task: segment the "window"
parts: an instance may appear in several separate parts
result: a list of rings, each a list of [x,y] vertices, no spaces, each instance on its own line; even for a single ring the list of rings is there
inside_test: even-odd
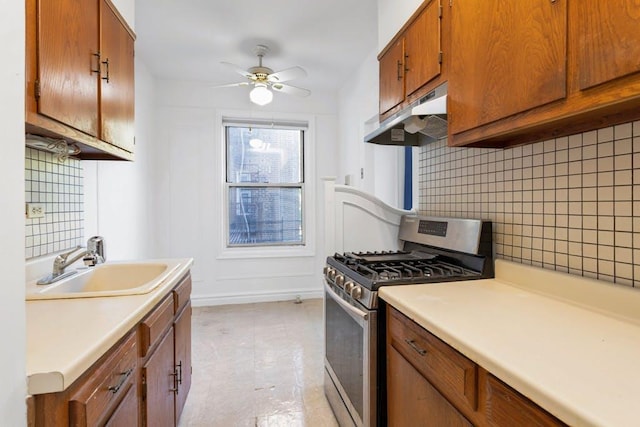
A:
[[[225,123],[227,214],[227,247],[301,245],[305,243],[303,214],[304,196],[304,128],[300,126],[275,125],[261,128],[259,123],[251,125]]]

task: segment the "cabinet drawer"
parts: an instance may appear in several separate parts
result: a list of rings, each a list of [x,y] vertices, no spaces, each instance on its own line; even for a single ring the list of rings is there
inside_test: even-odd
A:
[[[484,412],[489,425],[496,426],[564,426],[566,425],[533,402],[510,387],[492,375],[487,373],[484,383],[486,396],[484,400]]]
[[[136,333],[131,333],[127,339],[115,349],[109,357],[95,369],[96,370],[71,398],[69,402],[69,421],[71,426],[91,426],[101,424],[129,390],[136,381],[137,373],[137,358]]]
[[[189,300],[192,288],[191,276],[187,275],[173,290],[174,300],[174,312],[175,314],[179,313]]]
[[[149,351],[163,335],[164,331],[172,324],[174,315],[174,304],[172,296],[168,296],[154,309],[152,313],[145,318],[140,325],[141,357],[145,357]]]
[[[477,365],[444,342],[419,326],[396,310],[389,306],[388,311],[388,335],[389,343],[401,354],[444,395],[454,404],[463,405],[472,410],[477,409]]]

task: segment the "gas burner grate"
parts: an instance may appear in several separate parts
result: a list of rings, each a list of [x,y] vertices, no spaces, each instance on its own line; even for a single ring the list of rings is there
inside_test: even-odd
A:
[[[345,264],[351,269],[370,280],[378,282],[401,280],[415,281],[417,279],[434,279],[452,277],[460,277],[473,276],[479,273],[471,271],[455,265],[434,259],[430,261],[420,260],[410,260],[394,262],[366,263],[361,263]]]

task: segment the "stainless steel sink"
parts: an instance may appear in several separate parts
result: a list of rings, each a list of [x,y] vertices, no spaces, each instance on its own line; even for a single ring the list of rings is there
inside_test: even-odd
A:
[[[106,263],[93,267],[78,269],[76,274],[49,285],[38,285],[34,282],[27,285],[26,300],[102,297],[143,294],[150,292],[166,280],[177,267],[181,266],[179,261],[153,261],[151,262],[126,262]]]

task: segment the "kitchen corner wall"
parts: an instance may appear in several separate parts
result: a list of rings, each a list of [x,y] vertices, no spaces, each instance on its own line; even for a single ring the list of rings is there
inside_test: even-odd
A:
[[[635,173],[640,167],[640,121],[508,149],[448,148],[445,140],[421,147],[419,160],[420,212],[427,215],[479,218],[493,221],[495,254],[499,258],[631,286],[640,286],[640,173]]]

